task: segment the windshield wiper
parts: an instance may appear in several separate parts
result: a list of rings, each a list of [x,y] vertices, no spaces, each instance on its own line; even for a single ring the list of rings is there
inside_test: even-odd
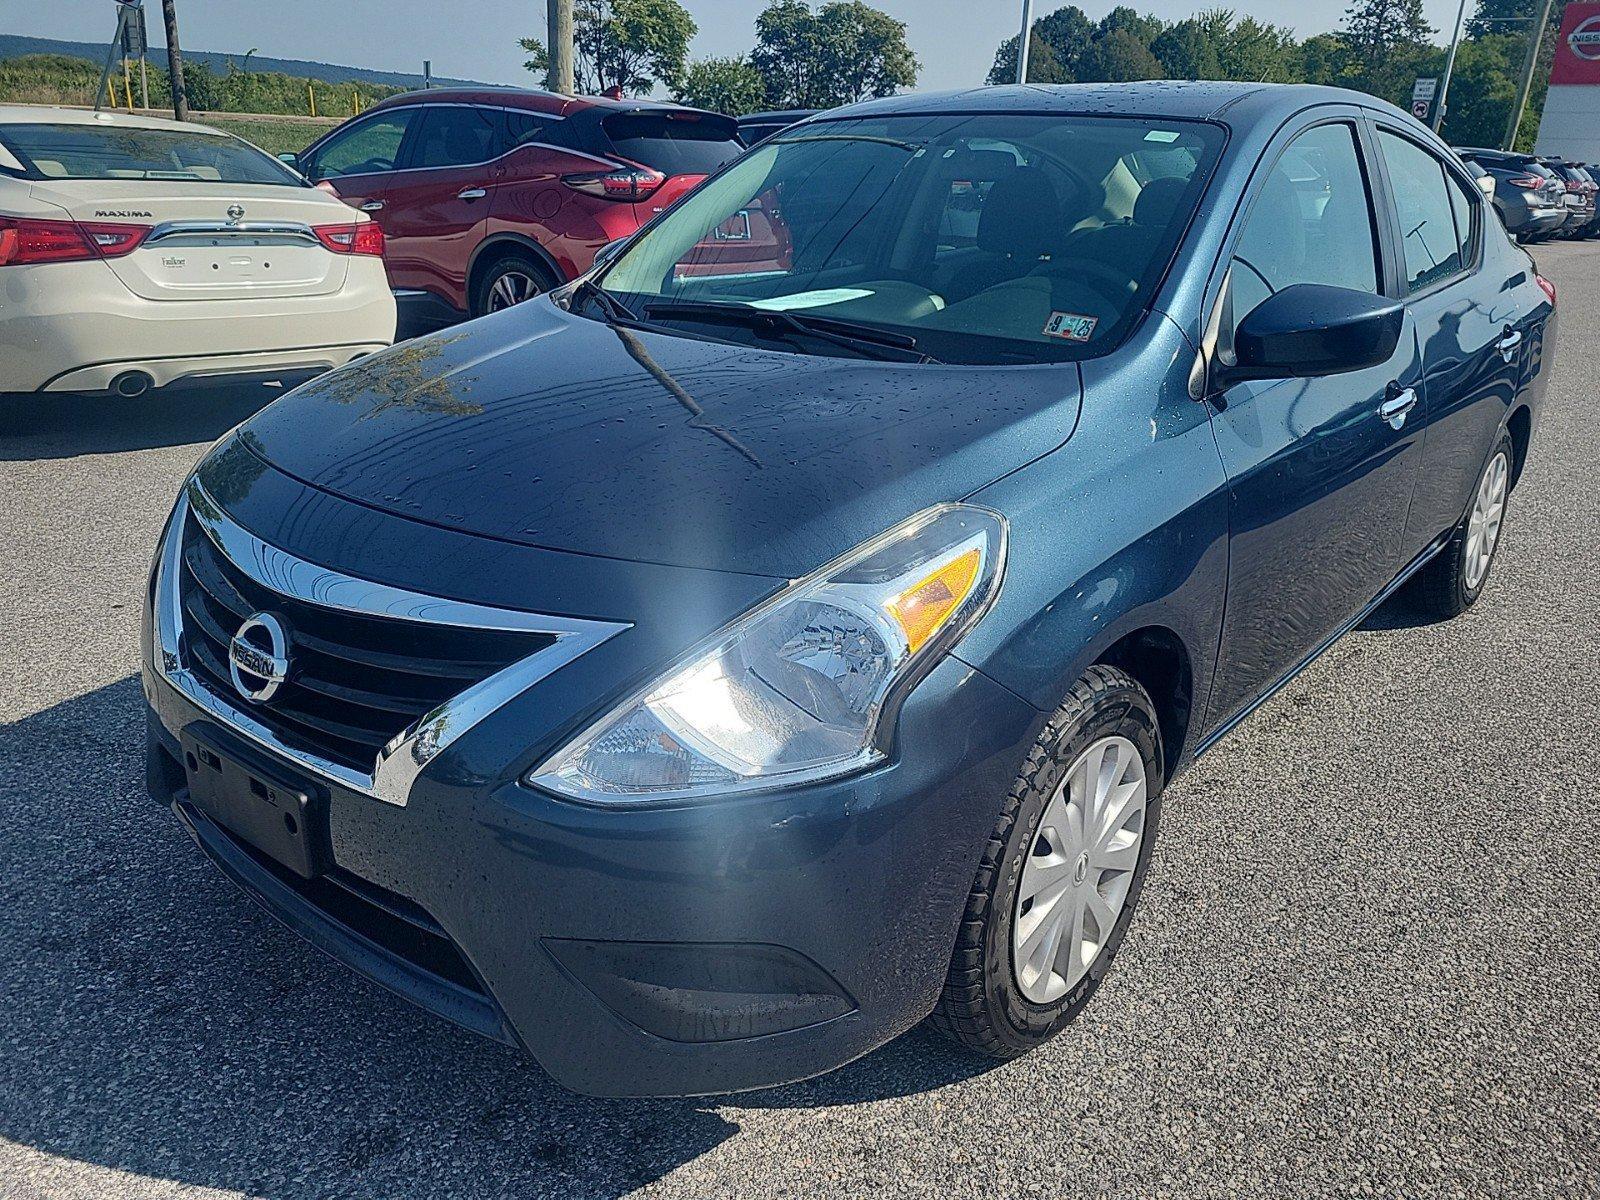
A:
[[[652,318],[681,319],[746,326],[762,334],[810,337],[880,359],[937,362],[932,356],[918,350],[915,337],[879,329],[869,325],[833,318],[798,314],[783,310],[759,308],[749,304],[700,301],[663,301],[645,305],[646,316]]]
[[[579,284],[570,297],[568,307],[582,306],[586,301],[593,301],[611,324],[643,325],[643,321],[621,301],[601,287],[591,279],[586,278]]]

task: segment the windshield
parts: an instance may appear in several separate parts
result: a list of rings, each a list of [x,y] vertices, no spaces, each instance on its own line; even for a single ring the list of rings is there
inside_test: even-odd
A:
[[[1148,303],[1208,180],[1225,136],[1218,127],[1195,122],[1089,117],[986,114],[887,117],[805,124],[761,146],[691,195],[630,246],[597,281],[642,318],[667,302],[717,303],[851,323],[913,338],[919,351],[943,362],[994,364],[1085,358],[1112,349]],[[723,321],[712,329],[681,307],[659,319],[724,339],[761,336]]]
[[[150,179],[235,184],[306,186],[303,180],[271,157],[235,137],[175,130],[67,124],[17,124],[0,127],[0,141],[34,174],[49,179],[81,179],[85,180]]]

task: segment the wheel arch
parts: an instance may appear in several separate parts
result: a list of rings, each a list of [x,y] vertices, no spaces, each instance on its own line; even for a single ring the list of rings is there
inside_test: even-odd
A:
[[[1172,628],[1162,625],[1144,625],[1123,635],[1099,652],[1092,665],[1112,666],[1128,674],[1143,686],[1154,704],[1161,731],[1164,778],[1170,780],[1186,749],[1194,708],[1194,674],[1190,653],[1182,638]]]
[[[554,287],[570,281],[550,253],[533,238],[514,232],[493,234],[479,245],[469,261],[467,276],[468,301],[469,306],[484,273],[510,254],[522,252],[537,261],[549,274]]]
[[[1525,465],[1531,440],[1532,428],[1532,411],[1530,406],[1524,403],[1517,406],[1510,415],[1507,422],[1507,431],[1512,441],[1513,455],[1511,486],[1514,489],[1519,481]]]

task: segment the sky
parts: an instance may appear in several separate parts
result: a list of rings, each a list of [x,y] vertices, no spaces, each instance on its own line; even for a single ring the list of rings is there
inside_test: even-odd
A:
[[[263,55],[313,60],[368,68],[421,73],[421,60],[431,57],[436,75],[499,83],[530,82],[516,43],[521,36],[544,36],[545,0],[180,0],[181,41],[194,49],[242,54],[254,47]],[[922,63],[919,89],[951,88],[983,83],[998,44],[1020,27],[1021,0],[870,0],[906,23],[910,42]],[[0,32],[75,40],[108,41],[115,24],[113,0],[0,0]],[[1337,28],[1348,0],[1226,0],[1133,0],[1133,6],[1171,21],[1183,18],[1216,5],[1294,28],[1301,37]],[[753,24],[764,0],[682,0],[700,27],[690,57],[744,53],[754,41]],[[1457,14],[1454,0],[1423,0],[1428,19],[1446,38]],[[1096,20],[1114,7],[1113,0],[1077,0]],[[161,42],[159,0],[148,0],[153,41]],[[1034,0],[1036,18],[1059,6],[1052,0]]]

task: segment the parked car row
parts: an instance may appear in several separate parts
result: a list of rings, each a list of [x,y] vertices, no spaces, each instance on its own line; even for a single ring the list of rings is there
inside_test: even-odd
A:
[[[1597,194],[1600,190],[1600,167],[1514,152],[1462,146],[1456,150],[1465,162],[1484,172],[1494,180],[1494,206],[1508,229],[1519,241],[1530,243],[1556,238],[1580,238],[1600,236],[1600,210],[1597,206]]]

